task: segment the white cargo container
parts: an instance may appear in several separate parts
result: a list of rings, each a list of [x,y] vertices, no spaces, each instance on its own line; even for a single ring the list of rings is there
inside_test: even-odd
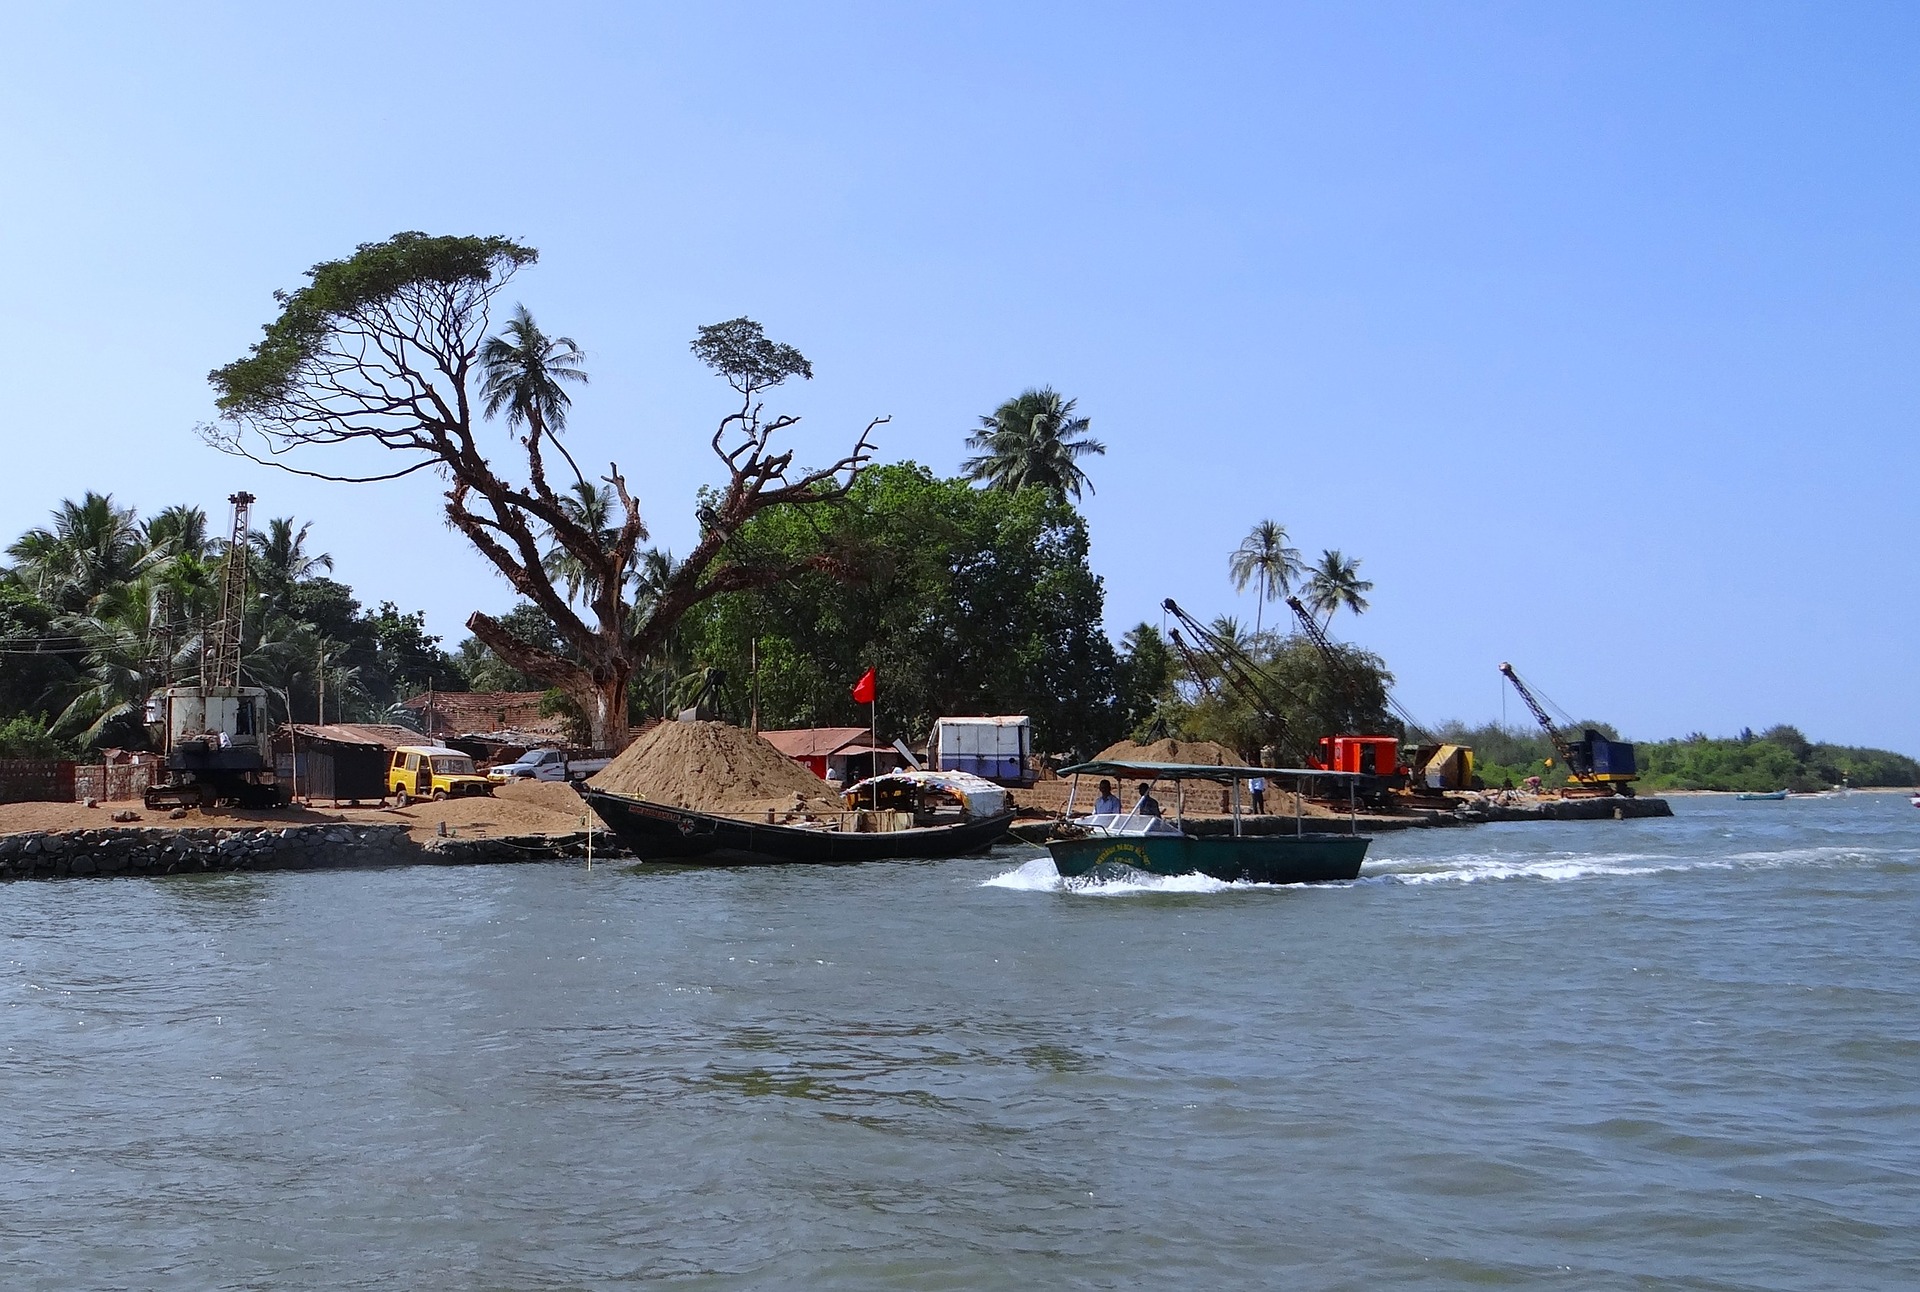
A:
[[[928,743],[928,765],[932,770],[965,772],[1005,786],[1031,787],[1035,780],[1032,753],[1030,721],[1026,715],[949,717],[937,719]]]

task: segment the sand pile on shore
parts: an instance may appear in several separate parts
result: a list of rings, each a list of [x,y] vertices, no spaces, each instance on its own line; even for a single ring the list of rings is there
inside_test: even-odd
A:
[[[726,723],[669,721],[648,730],[589,782],[593,788],[657,803],[713,813],[756,814],[770,809],[784,814],[796,809],[832,813],[843,808],[832,787],[777,751],[759,735]]]
[[[1166,738],[1147,745],[1129,740],[1122,740],[1102,751],[1094,761],[1129,762],[1183,763],[1219,766],[1241,766],[1244,762],[1235,752],[1215,742],[1207,741],[1183,741]]]

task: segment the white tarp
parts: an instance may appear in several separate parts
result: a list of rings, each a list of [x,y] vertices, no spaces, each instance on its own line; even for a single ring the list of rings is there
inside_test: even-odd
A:
[[[863,780],[843,791],[843,795],[849,803],[857,803],[860,792],[876,785],[909,785],[938,788],[949,792],[961,799],[970,814],[985,817],[1005,812],[1011,805],[1011,795],[1006,789],[982,778],[965,772],[951,771],[922,771],[902,770]]]

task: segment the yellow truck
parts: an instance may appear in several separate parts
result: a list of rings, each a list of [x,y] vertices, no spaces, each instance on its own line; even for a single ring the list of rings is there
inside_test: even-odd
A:
[[[490,795],[493,788],[486,778],[478,774],[472,758],[456,749],[434,746],[401,746],[392,751],[388,779],[390,795],[402,808],[417,799],[443,800],[447,798]]]

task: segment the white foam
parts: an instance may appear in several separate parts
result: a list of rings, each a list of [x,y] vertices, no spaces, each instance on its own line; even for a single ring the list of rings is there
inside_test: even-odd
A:
[[[1794,848],[1700,857],[1644,852],[1586,853],[1554,851],[1535,856],[1482,852],[1446,856],[1372,860],[1356,883],[1416,885],[1516,880],[1556,882],[1635,877],[1682,872],[1809,866],[1827,868],[1877,864],[1889,860],[1920,862],[1913,848],[1881,849],[1855,845]],[[1210,893],[1279,887],[1244,883],[1230,883],[1199,874],[1165,877],[1123,868],[1101,878],[1063,879],[1044,855],[982,882],[983,886],[1025,891],[1100,896],[1125,896],[1156,893]],[[1306,887],[1339,890],[1348,884],[1322,884]]]
[[[1123,867],[1108,877],[1062,878],[1048,857],[1037,857],[1014,869],[983,881],[982,886],[1028,891],[1065,893],[1092,896],[1124,896],[1155,893],[1205,894],[1240,888],[1253,888],[1262,886],[1230,883],[1197,873],[1175,876],[1158,876]]]
[[[1629,877],[1692,871],[1803,866],[1827,867],[1872,864],[1890,857],[1907,855],[1904,850],[1888,851],[1850,846],[1757,851],[1713,857],[1682,857],[1644,852],[1593,854],[1554,852],[1531,858],[1494,854],[1466,854],[1449,857],[1394,860],[1370,864],[1362,880],[1407,884],[1468,883],[1492,880],[1531,879],[1559,882],[1596,878]]]

